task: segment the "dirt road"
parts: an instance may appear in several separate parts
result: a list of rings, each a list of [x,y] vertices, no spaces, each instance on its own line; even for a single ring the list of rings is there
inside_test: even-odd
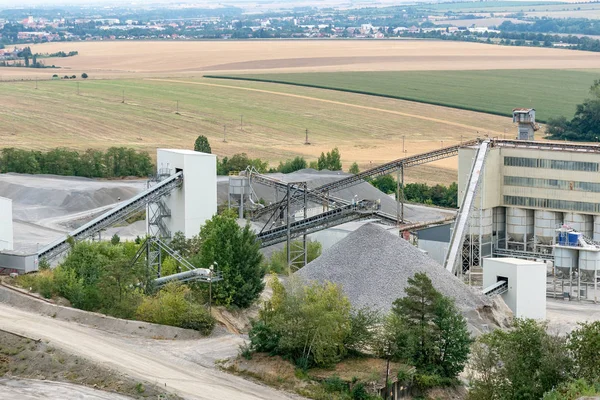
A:
[[[152,346],[142,345],[138,342],[77,324],[58,320],[14,308],[0,303],[0,328],[31,337],[48,341],[52,345],[107,367],[115,369],[134,378],[143,379],[171,389],[183,397],[189,399],[231,399],[244,400],[267,399],[288,399],[293,398],[283,393],[201,365],[176,357],[165,357],[164,353],[155,351]],[[193,342],[195,346],[207,346],[209,351],[213,344],[210,339]]]

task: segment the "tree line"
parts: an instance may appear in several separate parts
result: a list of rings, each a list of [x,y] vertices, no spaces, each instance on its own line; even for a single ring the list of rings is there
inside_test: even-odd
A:
[[[0,172],[5,173],[10,172],[32,174],[51,174],[69,176],[78,176],[92,178],[108,178],[134,176],[147,176],[153,173],[154,166],[150,157],[147,152],[137,151],[131,148],[119,147],[111,147],[105,151],[92,149],[81,152],[64,148],[59,148],[44,152],[33,150],[25,150],[13,148],[5,148],[0,151]]]
[[[564,116],[549,119],[546,128],[546,132],[551,139],[578,141],[600,142],[600,124],[597,122],[600,121],[600,80],[595,80],[590,89],[590,98],[585,100],[582,104],[578,104],[573,119],[567,120]]]
[[[422,183],[409,183],[404,185],[404,197],[406,201],[411,202],[450,208],[458,208],[458,186],[455,181],[448,186],[439,184],[432,186]],[[396,193],[397,187],[397,181],[390,175],[385,175],[367,181],[386,194],[391,194]]]

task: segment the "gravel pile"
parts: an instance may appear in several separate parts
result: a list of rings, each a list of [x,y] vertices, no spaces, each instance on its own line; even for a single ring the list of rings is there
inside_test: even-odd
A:
[[[325,252],[318,258],[300,270],[296,274],[308,280],[329,281],[340,284],[354,307],[362,307],[366,306],[386,312],[390,310],[395,299],[405,295],[404,289],[407,285],[408,278],[419,272],[425,272],[432,281],[435,288],[443,294],[454,298],[457,305],[465,314],[491,304],[489,299],[467,286],[437,263],[408,242],[371,223],[362,226]]]

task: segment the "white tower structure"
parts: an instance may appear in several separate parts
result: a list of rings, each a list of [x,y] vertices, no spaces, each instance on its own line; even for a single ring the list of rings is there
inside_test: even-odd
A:
[[[169,214],[163,218],[164,225],[171,234],[180,231],[188,238],[198,234],[201,226],[217,212],[216,155],[187,150],[169,149],[157,149],[157,167],[159,175],[172,175],[183,170],[183,184],[180,190],[173,191],[170,195],[163,198],[164,205]]]
[[[12,209],[12,200],[7,198],[0,197],[0,250],[13,250],[13,232]]]
[[[535,122],[535,109],[515,108],[517,109],[513,109],[513,122],[518,124],[518,133],[517,140],[525,140],[532,141],[535,139],[534,135],[535,131],[539,129]]]

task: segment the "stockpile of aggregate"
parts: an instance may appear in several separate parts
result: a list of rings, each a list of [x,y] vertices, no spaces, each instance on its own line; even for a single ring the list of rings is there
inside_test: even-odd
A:
[[[416,273],[423,272],[431,279],[434,287],[443,294],[454,299],[458,308],[466,315],[480,319],[479,312],[492,303],[488,298],[466,285],[436,262],[405,240],[374,224],[369,223],[364,225],[326,251],[318,258],[300,270],[296,274],[310,281],[329,281],[340,285],[354,307],[368,307],[385,312],[390,311],[394,300],[405,295],[404,289],[408,284],[408,279]],[[488,322],[475,321],[477,326]]]

